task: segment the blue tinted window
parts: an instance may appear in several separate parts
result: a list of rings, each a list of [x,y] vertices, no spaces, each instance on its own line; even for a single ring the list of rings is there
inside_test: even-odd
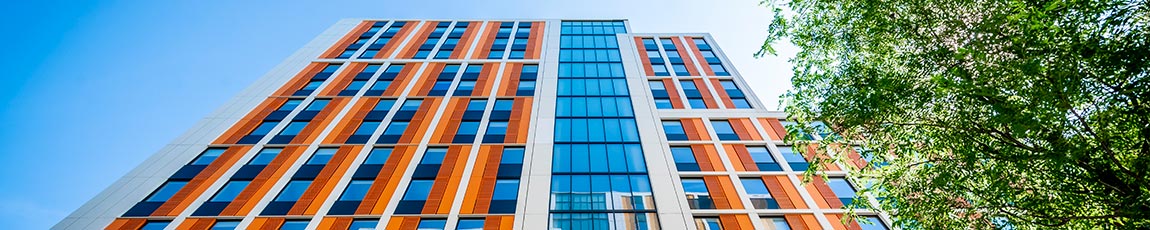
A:
[[[402,135],[406,129],[409,123],[410,122],[397,121],[393,121],[384,132],[384,135]]]
[[[343,201],[361,201],[364,197],[370,188],[373,181],[369,180],[352,180],[338,200]]]
[[[372,150],[363,164],[377,164],[381,165],[386,163],[386,162],[393,150],[393,148],[389,147],[377,147]]]
[[[784,147],[780,146],[778,149],[783,157],[791,167],[795,171],[802,171],[806,170],[809,166],[809,164],[802,155],[797,152],[793,151],[792,147]]]
[[[431,187],[435,182],[432,180],[412,180],[402,199],[405,200],[413,200],[417,201],[426,200],[429,194]]]
[[[505,135],[507,130],[508,124],[508,122],[490,122],[487,130],[486,133],[490,135]]]
[[[501,160],[501,164],[522,164],[523,162],[524,148],[506,147],[502,153]]]
[[[396,101],[397,100],[391,99],[381,99],[372,110],[375,111],[386,111],[391,109],[394,105]]]
[[[442,164],[444,159],[447,152],[447,148],[428,148],[422,159],[419,164],[423,165],[424,164]]]
[[[418,226],[417,225],[417,230],[442,230],[444,229],[446,224],[446,220],[442,219],[421,219]]]
[[[496,182],[493,193],[492,200],[516,200],[518,193],[518,189],[519,181],[512,179],[505,180],[496,180]]]
[[[725,120],[712,120],[711,124],[720,140],[739,140],[738,136],[733,129],[733,128],[729,121]]]
[[[483,230],[484,226],[484,219],[460,219],[457,225],[457,230]]]
[[[275,159],[282,150],[282,148],[264,148],[254,157],[249,161],[248,165],[268,165],[271,161]]]
[[[401,107],[400,110],[409,111],[413,111],[418,110],[422,103],[422,99],[409,99],[404,102]]]
[[[229,202],[233,200],[250,183],[250,181],[229,181],[219,192],[210,199],[211,202]]]
[[[481,122],[475,121],[464,121],[466,122],[461,122],[456,133],[458,135],[474,135],[477,133],[480,123]]]
[[[697,162],[696,161],[693,151],[690,147],[672,147],[671,150],[675,163],[679,164],[682,163],[689,163],[693,164]]]
[[[305,164],[308,165],[323,165],[328,163],[337,151],[337,148],[320,148],[315,151],[311,157]]]
[[[829,186],[836,196],[840,198],[855,198],[855,191],[851,185],[845,179],[841,178],[830,178],[827,182]]]
[[[227,150],[223,148],[209,148],[202,153],[188,165],[208,165],[217,158],[223,153]]]
[[[766,146],[747,146],[746,148],[750,156],[754,162],[759,163],[776,163]]]
[[[305,230],[309,223],[309,221],[305,220],[290,220],[286,221],[281,225],[280,230]]]
[[[686,134],[681,122],[679,121],[662,121],[662,125],[667,136],[668,140],[687,140]]]
[[[291,99],[287,101],[281,106],[281,107],[276,110],[281,111],[287,111],[292,110],[299,106],[302,102],[304,100],[300,99]]]
[[[701,195],[705,195],[709,194],[705,182],[701,179],[682,179],[682,183],[685,191],[688,195],[694,194]]]
[[[374,121],[366,121],[362,123],[361,124],[354,133],[353,135],[370,135],[374,133],[376,129],[381,123],[382,122]]]
[[[306,107],[304,111],[319,111],[323,109],[331,101],[328,99],[317,99],[312,102],[308,107]]]
[[[218,221],[211,226],[211,230],[232,230],[237,229],[240,222],[241,221]]]
[[[859,224],[862,230],[886,230],[888,229],[880,218],[873,216],[863,216],[864,221],[857,221]]]
[[[149,202],[164,202],[171,198],[172,196],[185,186],[189,182],[183,181],[169,181],[165,183],[144,201]]]
[[[468,104],[466,111],[484,111],[486,106],[487,102],[486,100],[470,100]]]
[[[275,201],[297,201],[308,188],[311,185],[312,181],[302,180],[293,180],[288,183],[285,187],[275,199]]]
[[[166,228],[171,222],[169,221],[153,221],[149,220],[139,229],[142,230],[162,230]]]
[[[695,218],[696,227],[700,230],[723,230],[722,225],[719,218]]]
[[[378,220],[354,220],[350,225],[348,229],[351,230],[371,230],[375,229],[378,224]]]
[[[258,127],[254,129],[250,135],[256,135],[256,136],[269,134],[268,133],[280,122],[276,121],[266,121],[261,123]]]
[[[301,90],[314,90],[319,88],[324,82],[323,80],[311,80],[313,81],[309,81]]]
[[[310,122],[306,121],[294,121],[289,123],[287,127],[286,127],[281,131],[279,135],[291,136],[299,134],[308,124]]]
[[[779,230],[791,230],[791,229],[785,218],[781,217],[765,217],[767,218],[763,218],[764,224],[766,224],[768,228],[769,227],[775,227],[772,229]]]

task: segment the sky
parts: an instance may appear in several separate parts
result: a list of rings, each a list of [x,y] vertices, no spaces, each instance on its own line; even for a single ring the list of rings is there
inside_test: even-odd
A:
[[[632,32],[709,32],[768,109],[778,109],[778,96],[790,88],[791,66],[785,61],[794,55],[794,47],[783,44],[777,57],[753,58],[765,36],[770,13],[755,0],[687,0],[653,1],[586,0],[574,1],[541,0],[527,1],[491,0],[463,1],[433,0],[411,1],[248,1],[220,0],[172,1],[139,1],[41,0],[6,2],[0,11],[0,92],[0,144],[4,148],[0,153],[0,226],[12,229],[47,229],[213,111],[341,18],[515,19],[520,18],[555,18],[630,19]]]

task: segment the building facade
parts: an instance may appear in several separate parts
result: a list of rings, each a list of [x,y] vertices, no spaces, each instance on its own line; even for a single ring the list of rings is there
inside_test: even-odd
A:
[[[561,229],[629,230],[634,229],[885,229],[886,216],[857,209],[868,221],[839,221],[857,191],[840,165],[829,165],[828,180],[799,183],[808,160],[783,143],[785,114],[764,108],[707,33],[633,33],[626,20],[348,20],[337,23],[224,106],[56,225],[54,229]],[[861,165],[867,164],[855,154],[850,154]]]

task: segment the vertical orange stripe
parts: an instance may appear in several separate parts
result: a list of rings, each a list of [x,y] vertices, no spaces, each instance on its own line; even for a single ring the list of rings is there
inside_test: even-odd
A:
[[[770,137],[771,140],[783,140],[786,134],[785,128],[777,118],[760,118],[760,122],[764,127]]]
[[[409,21],[388,41],[372,59],[385,59],[391,57],[393,52],[397,51],[397,49],[406,38],[414,31],[419,24]]]
[[[489,96],[491,91],[495,86],[495,81],[500,66],[504,64],[501,63],[485,63],[476,82],[475,88],[472,92],[471,96]]]
[[[727,89],[723,88],[723,87],[719,80],[714,78],[710,78],[711,84],[715,89],[716,94],[719,96],[719,100],[724,104],[726,108],[731,109],[735,108],[733,101],[729,95],[726,91]],[[709,71],[709,67],[706,67],[707,71]],[[714,75],[712,73],[708,75]]]
[[[444,69],[447,63],[434,62],[436,63],[429,63],[423,73],[414,81],[414,86],[407,96],[427,96],[437,79]]]
[[[353,108],[336,126],[323,142],[325,144],[341,144],[346,142],[346,140],[354,134],[362,124],[365,117],[374,107],[378,103],[379,98],[364,97],[357,101]]]
[[[650,61],[650,57],[646,52],[646,48],[642,41],[643,38],[639,37],[635,37],[634,39],[637,49],[639,55],[643,65],[645,75],[650,76],[654,75],[653,65]]]
[[[401,51],[397,54],[396,59],[409,59],[413,58],[416,53],[421,45],[428,40],[428,36],[433,32],[439,22],[437,21],[427,21],[422,23],[422,27],[418,33],[414,34],[412,38]]]
[[[690,76],[700,76],[700,74],[694,63],[690,57],[686,48],[679,38],[681,37],[673,37],[670,39],[674,43],[677,48],[677,51],[682,58],[684,62],[684,64],[688,71]]]
[[[305,146],[287,146],[282,149],[280,153],[272,160],[228,206],[221,211],[220,216],[243,216],[248,214],[254,207],[262,196],[268,193],[278,179],[282,177],[290,167],[292,163],[301,156],[306,148]]]
[[[689,37],[684,37],[689,41],[686,45],[687,49],[693,52],[698,62],[704,71],[705,75],[710,76],[714,76],[715,74],[711,68],[710,68],[709,64],[705,58],[702,54],[700,50],[693,40],[695,38]]]
[[[480,22],[474,21],[472,22],[468,22],[467,31],[460,40],[457,47],[452,51],[450,58],[453,59],[462,59],[470,49],[474,40],[477,39],[477,35],[481,27]]]
[[[715,99],[712,95],[709,88],[706,84],[703,79],[696,78],[691,80],[699,90],[702,97],[707,108],[712,109],[719,108],[717,103]]]
[[[499,22],[487,22],[486,30],[482,34],[479,39],[474,50],[470,56],[471,59],[485,59],[490,51],[490,47],[495,39],[498,31]]]
[[[525,59],[538,59],[541,57],[542,43],[543,45],[544,30],[546,29],[545,22],[531,22],[532,27],[531,32],[529,36],[529,43],[525,53]]]
[[[686,108],[684,102],[684,100],[678,91],[678,85],[674,83],[673,79],[668,78],[662,80],[667,91],[671,102],[674,109],[682,109]]]
[[[415,74],[417,73],[420,68],[421,63],[407,63],[393,81],[388,87],[383,94],[385,96],[391,96],[393,97],[400,96],[407,86],[410,83],[416,78]]]
[[[330,103],[321,110],[300,132],[296,137],[291,140],[290,144],[305,144],[310,143],[316,139],[330,123],[332,123],[337,114],[350,100],[349,98],[333,98]]]
[[[336,57],[351,44],[358,40],[359,36],[370,29],[370,27],[375,23],[372,21],[363,21],[347,33],[344,37],[339,40],[320,56],[320,58],[334,58]]]

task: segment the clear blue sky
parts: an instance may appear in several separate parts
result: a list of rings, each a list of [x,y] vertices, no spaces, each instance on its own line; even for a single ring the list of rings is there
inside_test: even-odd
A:
[[[0,123],[0,144],[0,225],[7,229],[47,229],[240,91],[340,18],[630,18],[634,32],[711,32],[729,57],[768,107],[775,110],[778,96],[789,87],[790,67],[783,57],[756,59],[750,57],[762,42],[769,13],[754,0],[725,0],[627,1],[603,0],[558,1],[266,1],[140,1],[40,0],[7,2],[0,9],[0,67],[4,71],[0,78]],[[783,46],[783,53],[793,54],[793,48]]]

